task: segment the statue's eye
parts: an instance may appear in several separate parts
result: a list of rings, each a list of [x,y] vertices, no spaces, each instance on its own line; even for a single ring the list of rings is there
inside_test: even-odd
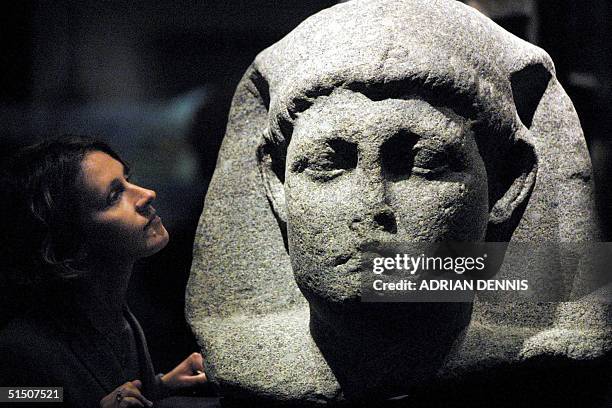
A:
[[[385,174],[392,179],[400,179],[409,177],[412,172],[414,161],[414,153],[413,149],[419,139],[418,136],[410,132],[400,131],[395,135],[384,143],[381,148],[381,160]]]
[[[440,174],[450,169],[456,169],[456,161],[451,158],[443,147],[435,146],[427,147],[427,142],[423,142],[417,135],[406,131],[401,131],[386,142],[381,149],[381,158],[385,174],[392,179],[398,180],[405,179],[414,174],[426,177],[433,176]]]
[[[427,148],[420,148],[416,147],[414,154],[412,171],[416,174],[427,176],[441,173],[449,169],[450,165],[450,161],[447,154],[443,151],[434,150]]]
[[[297,167],[292,170],[299,172],[303,171],[312,178],[316,180],[325,181],[330,180],[344,173],[353,169],[357,166],[358,157],[358,153],[356,144],[340,139],[334,139],[327,142],[319,148],[313,150],[308,157],[301,160]]]

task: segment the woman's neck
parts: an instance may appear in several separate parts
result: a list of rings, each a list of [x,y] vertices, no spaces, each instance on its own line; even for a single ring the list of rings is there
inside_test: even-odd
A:
[[[98,325],[111,326],[121,321],[126,301],[127,292],[133,268],[133,264],[123,264],[119,265],[115,264],[104,263],[95,265],[87,269],[85,278],[80,281],[75,295],[77,304],[81,311],[85,313],[92,323]]]

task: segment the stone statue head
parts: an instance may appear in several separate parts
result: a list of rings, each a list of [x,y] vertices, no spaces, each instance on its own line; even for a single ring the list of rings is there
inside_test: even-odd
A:
[[[380,78],[368,78],[368,82],[343,78],[341,82],[322,90],[316,83],[279,110],[264,133],[258,157],[267,197],[278,220],[287,245],[297,283],[312,306],[322,300],[342,303],[359,302],[359,281],[364,252],[374,246],[389,247],[414,242],[429,242],[507,240],[516,226],[536,180],[537,160],[525,128],[515,111],[502,116],[496,100],[479,94],[482,82],[476,74],[455,78],[453,73],[445,72],[438,78],[429,72],[428,80],[437,85],[436,93],[416,76],[390,82],[382,71]]]
[[[210,373],[231,395],[267,397],[275,401],[317,402],[398,394],[401,388],[434,375],[458,348],[472,320],[472,303],[424,304],[366,304],[360,301],[360,276],[366,251],[406,243],[557,240],[575,233],[588,239],[593,234],[590,217],[582,209],[590,207],[590,180],[571,176],[591,171],[580,127],[570,102],[554,76],[554,67],[546,52],[509,34],[477,12],[456,1],[395,0],[354,1],[334,6],[306,20],[285,38],[259,54],[237,88],[227,130],[196,237],[194,260],[187,295],[187,317],[210,362]],[[558,214],[575,212],[567,221]],[[563,197],[564,190],[581,192]],[[495,320],[496,309],[486,315]],[[519,316],[513,324],[524,324]]]

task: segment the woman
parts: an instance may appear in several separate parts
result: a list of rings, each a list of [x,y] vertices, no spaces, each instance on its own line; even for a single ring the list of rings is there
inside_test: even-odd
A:
[[[28,294],[28,311],[7,324],[0,335],[0,386],[63,386],[65,403],[77,407],[142,407],[179,389],[207,382],[200,353],[193,353],[168,374],[155,376],[142,330],[127,306],[127,290],[134,263],[163,249],[169,241],[168,233],[152,205],[156,193],[131,182],[128,166],[107,144],[80,137],[66,137],[60,139],[45,141],[21,151],[4,171],[2,210],[4,234],[9,238],[8,245],[3,245],[4,275],[13,287],[26,289],[18,293]]]

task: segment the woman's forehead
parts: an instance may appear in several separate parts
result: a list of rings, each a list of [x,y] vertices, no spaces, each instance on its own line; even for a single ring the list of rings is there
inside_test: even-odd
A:
[[[125,171],[124,165],[122,163],[103,151],[93,151],[87,153],[84,157],[81,163],[81,177],[84,187],[92,192],[103,193],[114,179],[123,175]]]

